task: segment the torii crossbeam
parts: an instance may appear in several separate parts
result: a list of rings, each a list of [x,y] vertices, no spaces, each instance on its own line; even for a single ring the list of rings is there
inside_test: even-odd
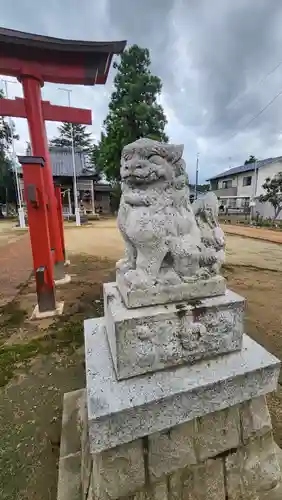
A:
[[[64,246],[63,242],[62,225],[58,218],[58,209],[55,194],[45,126],[45,121],[50,120],[86,124],[91,124],[91,111],[61,106],[56,106],[41,100],[41,88],[45,82],[86,85],[105,84],[107,79],[113,55],[121,53],[126,45],[126,41],[113,42],[91,42],[67,40],[37,35],[0,28],[0,74],[17,77],[23,87],[24,99],[16,98],[15,100],[5,99],[0,99],[0,116],[27,117],[33,156],[44,159],[43,178],[42,186],[32,186],[35,190],[45,189],[41,196],[37,197],[35,191],[25,184],[25,193],[30,217],[35,217],[40,210],[36,211],[34,201],[29,202],[27,194],[32,192],[36,199],[47,200],[47,214],[49,235],[44,234],[45,229],[40,230],[40,225],[29,225],[38,229],[39,233],[31,239],[33,247],[39,240],[41,246],[43,239],[49,247],[48,252],[42,252],[45,256],[50,254],[46,262],[39,262],[41,253],[33,249],[34,265],[35,274],[39,268],[44,267],[44,279],[37,283],[37,292],[40,287],[48,290],[48,294],[53,297],[51,301],[38,302],[39,310],[54,310],[54,275],[49,263],[54,262],[55,279],[62,279],[64,275]],[[30,165],[43,165],[40,161],[34,163],[30,160],[24,163],[23,168],[31,168]],[[25,178],[30,180],[30,176],[23,176]],[[45,223],[42,227],[47,228]]]

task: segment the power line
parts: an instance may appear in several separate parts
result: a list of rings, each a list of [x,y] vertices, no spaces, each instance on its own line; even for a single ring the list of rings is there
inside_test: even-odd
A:
[[[243,91],[242,93],[237,95],[226,107],[226,109],[228,109],[232,108],[235,103],[239,101],[243,96],[251,90],[253,89],[253,87]],[[258,82],[256,86],[258,86],[260,85],[272,74],[282,65],[282,61],[281,61],[273,68],[260,80]]]
[[[241,128],[240,131],[244,130],[254,121],[267,109],[268,109],[273,102],[282,94],[282,90],[280,90],[262,109],[254,116],[249,120],[246,125]],[[229,140],[231,140],[238,135],[239,132],[236,132],[234,135],[233,134]]]

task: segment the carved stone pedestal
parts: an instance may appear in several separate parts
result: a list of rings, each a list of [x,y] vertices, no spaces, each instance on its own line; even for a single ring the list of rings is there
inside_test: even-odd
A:
[[[281,473],[265,396],[276,389],[281,363],[244,333],[244,299],[225,287],[225,280],[218,274],[223,258],[224,239],[216,218],[216,197],[210,192],[204,200],[197,200],[194,217],[190,204],[181,148],[142,139],[124,148],[122,164],[123,196],[120,207],[119,221],[126,245],[125,259],[118,263],[117,282],[104,285],[104,317],[85,321],[86,390],[65,395],[59,476],[58,500],[236,500],[277,500],[282,498]],[[66,428],[71,438],[66,439]]]
[[[198,360],[241,349],[244,329],[244,319],[245,299],[230,290],[223,295],[189,302],[177,302],[147,307],[127,309],[123,302],[116,283],[106,283],[104,287],[104,301],[106,332],[117,378],[122,379],[149,372],[187,363],[191,364]]]

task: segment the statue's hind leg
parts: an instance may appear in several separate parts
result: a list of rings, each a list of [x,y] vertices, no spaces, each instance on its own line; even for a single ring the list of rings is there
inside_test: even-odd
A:
[[[170,249],[173,261],[173,268],[178,275],[184,282],[186,278],[190,278],[196,276],[199,270],[199,262],[200,252],[197,246],[193,245],[188,239],[184,238],[180,239],[176,238],[171,240],[170,245]]]
[[[151,248],[145,247],[139,248],[137,251],[136,266],[136,270],[128,271],[125,276],[128,281],[135,285],[142,286],[148,286],[153,285],[157,282],[159,275],[161,266],[164,259],[168,251],[168,248],[161,241],[160,244],[155,246]]]

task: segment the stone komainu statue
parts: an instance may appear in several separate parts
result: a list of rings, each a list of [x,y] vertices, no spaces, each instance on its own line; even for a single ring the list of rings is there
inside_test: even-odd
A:
[[[201,232],[201,249],[200,266],[206,271],[208,276],[219,274],[222,265],[224,261],[225,253],[224,251],[225,247],[225,242],[224,233],[218,223],[218,200],[216,196],[213,192],[209,192],[195,201],[192,206],[196,219],[197,224]]]
[[[207,223],[202,218],[202,211],[197,209],[196,218],[189,200],[188,178],[185,167],[185,163],[182,158],[183,146],[165,144],[149,139],[140,139],[124,147],[121,160],[121,169],[122,193],[118,217],[118,225],[125,242],[125,257],[117,263],[117,271],[123,274],[126,281],[136,287],[147,287],[154,284],[171,285],[178,285],[194,278],[205,277],[216,271],[216,263],[213,258],[203,257],[203,249],[206,249],[206,239],[209,238],[209,249],[213,247],[211,236],[207,236]],[[213,225],[218,226],[216,219],[216,212],[213,211]]]

